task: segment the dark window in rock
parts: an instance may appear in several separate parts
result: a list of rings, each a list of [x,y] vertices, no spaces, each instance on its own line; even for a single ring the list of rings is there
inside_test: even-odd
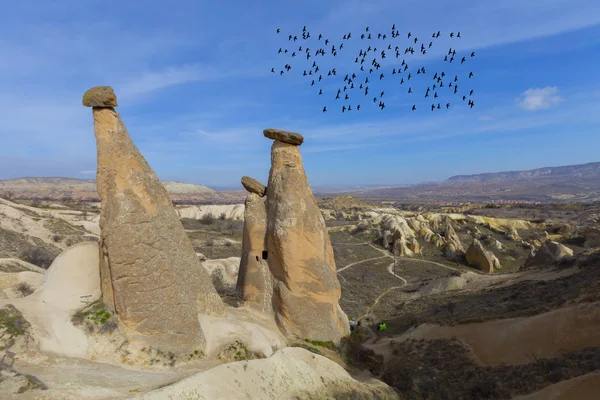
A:
[[[257,256],[255,257],[257,262],[259,261],[259,257]]]
[[[262,258],[263,260],[267,260],[268,255],[268,251],[262,251]]]

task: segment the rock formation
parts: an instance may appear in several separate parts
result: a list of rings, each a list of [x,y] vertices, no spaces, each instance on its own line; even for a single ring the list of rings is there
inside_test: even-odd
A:
[[[480,242],[476,239],[474,239],[472,245],[467,249],[466,256],[468,264],[486,273],[492,273],[496,269],[500,267],[499,261],[495,255],[490,251],[486,250]]]
[[[245,203],[245,214],[242,244],[242,254],[236,288],[246,303],[251,307],[263,312],[272,311],[272,278],[266,258],[267,247],[266,243],[267,217],[265,201],[255,193],[250,193],[247,197]]]
[[[349,334],[349,321],[339,305],[341,294],[341,288],[337,277],[334,257],[329,237],[322,214],[309,186],[298,145],[303,142],[302,136],[296,133],[268,129],[263,132],[265,137],[275,139],[271,149],[271,167],[267,189],[267,234],[268,262],[273,278],[273,306],[278,326],[289,337],[339,342],[342,336]]]
[[[248,176],[244,176],[243,178],[242,176],[241,182],[243,186],[248,192],[256,194],[263,198],[266,194],[266,187],[262,184],[256,180]]]
[[[512,227],[506,232],[506,238],[512,241],[519,241],[520,239],[519,233],[518,232],[516,228]]]
[[[462,257],[465,253],[463,246],[459,237],[454,229],[451,224],[447,222],[444,234],[445,244],[444,250],[444,254],[447,258],[452,259],[456,259]]]
[[[392,244],[394,243],[392,234],[391,233],[389,230],[386,230],[382,232],[382,244],[385,249],[390,249]]]
[[[573,256],[573,251],[560,243],[552,241],[547,241],[526,259],[524,264],[524,268],[528,268],[538,266],[551,266],[565,257]]]
[[[304,140],[303,136],[299,134],[294,132],[290,132],[272,128],[268,128],[263,131],[264,136],[271,139],[282,142],[294,145],[301,145]]]
[[[97,87],[87,91],[82,99],[84,105],[93,107],[94,126],[98,155],[97,188],[102,202],[100,222],[101,238],[100,275],[104,302],[117,313],[120,331],[131,340],[138,339],[163,351],[186,352],[202,347],[204,340],[198,321],[198,313],[222,312],[223,305],[207,274],[203,269],[166,191],[151,168],[132,141],[119,115],[112,107],[116,106],[116,97],[111,88]]]
[[[588,227],[583,231],[583,235],[585,239],[584,246],[587,248],[593,248],[600,247],[600,228],[594,227]]]

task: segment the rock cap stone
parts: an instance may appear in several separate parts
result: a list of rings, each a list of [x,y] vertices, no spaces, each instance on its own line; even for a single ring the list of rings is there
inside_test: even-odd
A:
[[[304,139],[302,135],[298,133],[286,131],[281,130],[272,128],[268,128],[263,131],[264,136],[271,139],[295,145],[300,145],[303,143]]]
[[[266,190],[267,190],[266,186],[261,183],[258,181],[248,176],[243,176],[241,180],[241,182],[243,186],[248,192],[256,194],[263,198],[266,194]]]
[[[88,89],[83,95],[82,104],[87,107],[118,107],[116,95],[113,90],[111,86],[99,86]]]

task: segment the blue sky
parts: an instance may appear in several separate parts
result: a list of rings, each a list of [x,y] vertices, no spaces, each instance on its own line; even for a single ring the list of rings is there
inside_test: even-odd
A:
[[[597,78],[597,66],[600,62],[600,2],[592,0],[536,0],[327,1],[232,1],[225,3],[197,1],[26,1],[5,3],[0,23],[0,179],[27,176],[95,177],[96,153],[91,110],[80,105],[83,92],[92,86],[111,85],[117,94],[120,113],[134,141],[160,178],[217,186],[237,186],[242,175],[250,175],[266,183],[270,164],[270,141],[262,136],[262,129],[272,127],[300,132],[306,137],[301,149],[310,184],[401,184],[444,179],[452,175],[523,169],[600,161],[600,83]],[[402,35],[393,42],[404,50],[407,31],[428,42],[434,30],[443,32],[425,57],[415,54],[409,64],[413,73],[417,66],[425,66],[427,75],[413,80],[415,89],[426,87],[434,71],[457,72],[461,89],[475,88],[473,110],[450,96],[451,110],[431,112],[421,93],[408,95],[397,79],[371,77],[371,94],[385,89],[386,110],[375,108],[371,96],[363,97],[362,111],[340,112],[341,101],[332,99],[345,73],[355,71],[354,56],[366,42],[358,38],[367,25],[373,33],[390,32],[393,22]],[[291,48],[287,32],[299,34],[305,24],[313,37],[296,44],[316,49],[319,32],[338,46],[347,31],[353,34],[336,56],[318,57],[321,71],[336,67],[338,81],[325,80],[323,97],[301,75],[309,66],[304,58],[285,58],[277,53],[278,47]],[[477,53],[462,66],[442,62],[448,47],[456,48],[458,54]],[[288,61],[293,70],[283,76],[269,72],[272,66],[280,69]],[[390,50],[381,70],[389,71],[397,60]],[[461,31],[461,39],[449,39],[449,31]],[[382,41],[372,40],[369,45],[381,47]],[[476,76],[467,81],[466,73],[472,70]],[[352,103],[362,96],[353,93]],[[419,109],[409,111],[414,102]]]

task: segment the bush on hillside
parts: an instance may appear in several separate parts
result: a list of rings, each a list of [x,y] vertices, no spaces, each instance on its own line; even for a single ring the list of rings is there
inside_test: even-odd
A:
[[[22,260],[38,266],[42,268],[47,269],[52,263],[55,257],[46,250],[42,248],[36,247],[29,247],[22,252],[19,258]]]

